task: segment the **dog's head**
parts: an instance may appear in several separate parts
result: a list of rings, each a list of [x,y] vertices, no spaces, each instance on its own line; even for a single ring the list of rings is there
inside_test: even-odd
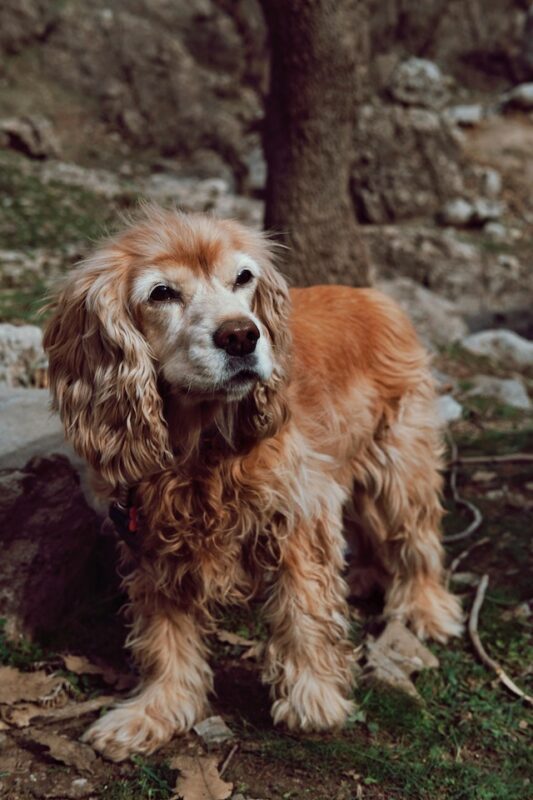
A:
[[[243,401],[261,416],[270,388],[280,382],[288,349],[288,293],[286,283],[273,266],[271,247],[265,237],[236,223],[207,217],[149,208],[142,220],[133,224],[120,235],[106,243],[72,273],[53,306],[53,314],[45,333],[52,393],[70,439],[80,454],[112,485],[134,483],[170,462],[168,433],[163,411],[162,384],[186,406],[206,402],[237,406]]]

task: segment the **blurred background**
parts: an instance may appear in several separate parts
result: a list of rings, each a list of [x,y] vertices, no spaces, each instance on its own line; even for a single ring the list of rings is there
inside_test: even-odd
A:
[[[61,669],[69,688],[64,696],[84,701],[102,688],[103,663],[116,665],[106,685],[119,693],[127,686],[112,539],[99,536],[101,518],[85,488],[83,466],[64,443],[60,423],[49,414],[45,357],[41,346],[44,298],[60,277],[119,225],[121,213],[135,208],[141,198],[268,227],[288,247],[280,266],[294,286],[322,282],[377,285],[405,307],[432,354],[442,417],[458,453],[455,471],[459,492],[481,514],[481,524],[461,539],[474,514],[447,488],[446,536],[455,589],[469,611],[482,573],[491,578],[479,628],[488,648],[522,687],[531,686],[531,574],[528,570],[533,513],[531,397],[533,384],[533,3],[525,0],[99,0],[2,0],[0,7],[0,539],[0,663],[16,670]],[[512,800],[531,796],[526,742],[532,722],[521,699],[506,694],[466,641],[434,650],[442,667],[408,683],[407,693],[424,701],[423,711],[392,690],[358,689],[359,715],[345,734],[301,742],[268,728],[266,698],[257,692],[254,658],[240,657],[265,634],[257,620],[228,619],[234,637],[216,641],[218,706],[240,737],[240,754],[229,771],[235,799],[468,798]],[[0,723],[0,798],[52,797],[169,798],[172,779],[164,758],[118,771],[93,763],[92,791],[72,787],[85,768],[20,745],[16,723]],[[362,640],[368,611],[354,608],[354,639]],[[92,658],[90,662],[64,662],[65,652]],[[0,719],[14,712],[0,692]],[[81,729],[79,719],[70,723],[74,737]]]

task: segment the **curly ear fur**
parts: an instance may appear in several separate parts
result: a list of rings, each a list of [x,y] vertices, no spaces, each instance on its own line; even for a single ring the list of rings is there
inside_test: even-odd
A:
[[[156,370],[145,339],[135,326],[127,308],[126,257],[117,246],[109,245],[84,262],[72,275],[53,305],[53,315],[45,330],[44,345],[49,357],[49,373],[54,408],[59,411],[68,438],[78,453],[85,458],[110,487],[135,484],[151,472],[167,465],[171,457],[161,398],[157,386]]]
[[[289,320],[291,306],[287,282],[273,265],[269,249],[267,249],[268,257],[261,260],[261,275],[254,300],[254,311],[266,329],[271,341],[275,362],[275,366],[271,379],[266,383],[259,384],[255,389],[253,395],[253,404],[255,408],[252,414],[252,421],[257,433],[263,437],[274,435],[289,418],[289,408],[284,389],[287,378],[291,347],[291,338]]]

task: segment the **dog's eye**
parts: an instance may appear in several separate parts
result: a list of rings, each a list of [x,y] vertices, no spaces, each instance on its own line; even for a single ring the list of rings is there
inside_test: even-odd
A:
[[[236,286],[244,285],[250,282],[253,278],[253,273],[248,269],[242,269],[238,274],[235,283]]]
[[[149,297],[150,301],[158,302],[174,300],[179,299],[179,295],[177,291],[166,285],[161,284],[156,286],[151,292]]]

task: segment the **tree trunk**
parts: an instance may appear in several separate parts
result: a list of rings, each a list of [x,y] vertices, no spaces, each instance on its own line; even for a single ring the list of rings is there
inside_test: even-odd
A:
[[[265,223],[266,227],[283,235],[282,241],[290,248],[286,256],[286,271],[293,282],[300,285],[321,282],[366,285],[369,279],[368,259],[358,234],[355,213],[350,195],[350,168],[352,161],[355,118],[360,92],[360,80],[366,58],[366,5],[364,0],[261,0],[269,30],[271,53],[271,82],[267,103],[264,142],[268,170]]]

